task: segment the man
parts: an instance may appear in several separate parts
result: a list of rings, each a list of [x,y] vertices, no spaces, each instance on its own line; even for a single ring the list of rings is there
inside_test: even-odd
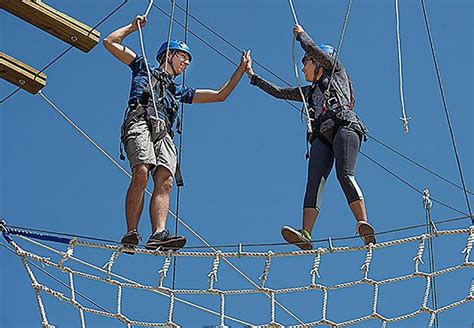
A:
[[[287,226],[282,227],[282,234],[285,240],[296,245],[303,250],[312,249],[311,234],[317,217],[320,211],[321,195],[335,160],[337,176],[353,214],[357,222],[356,229],[366,245],[376,242],[373,228],[367,221],[366,211],[362,192],[355,179],[355,169],[361,141],[367,132],[364,126],[353,111],[354,101],[351,82],[346,71],[340,62],[334,59],[335,50],[332,46],[325,44],[316,45],[300,25],[296,24],[292,31],[306,53],[303,58],[305,79],[313,84],[301,88],[309,109],[313,132],[308,139],[311,146],[308,168],[308,177],[304,201],[302,229],[297,229]],[[253,71],[251,58],[247,55],[247,64],[246,69],[251,83],[271,95],[278,98],[299,101],[303,101],[297,87],[281,88],[261,78]]]
[[[148,249],[179,249],[185,245],[186,239],[181,236],[172,236],[166,228],[166,223],[173,180],[177,166],[176,149],[172,139],[172,129],[180,103],[200,103],[223,102],[235,88],[245,71],[245,52],[242,56],[240,65],[225,84],[219,90],[195,89],[175,84],[174,79],[185,71],[192,59],[191,49],[183,42],[174,40],[169,43],[163,43],[157,53],[158,68],[121,43],[127,36],[145,25],[147,20],[145,16],[137,16],[131,23],[109,34],[103,41],[105,47],[109,52],[132,70],[132,80],[127,112],[122,129],[122,141],[132,169],[132,180],[127,192],[125,208],[127,225],[127,231],[120,243],[129,248],[133,248],[142,239],[137,229],[144,202],[144,195],[149,175],[153,178],[154,188],[150,203],[151,235],[145,246]],[[151,83],[148,75],[152,76]]]

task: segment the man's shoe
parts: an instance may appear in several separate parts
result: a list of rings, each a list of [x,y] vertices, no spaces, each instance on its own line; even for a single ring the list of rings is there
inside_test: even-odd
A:
[[[142,238],[136,229],[135,229],[128,231],[122,238],[120,242],[124,247],[124,248],[123,252],[127,254],[133,255],[135,253],[134,250],[135,246],[137,246]]]
[[[164,230],[151,235],[149,239],[145,245],[145,248],[151,250],[155,250],[159,248],[161,250],[177,250],[183,247],[186,243],[186,238],[182,236],[171,236],[168,230]]]
[[[303,229],[297,230],[293,228],[288,226],[284,226],[281,231],[283,238],[289,243],[294,244],[298,247],[303,250],[309,250],[313,249],[312,243],[311,240],[311,234],[307,231]]]
[[[376,244],[375,233],[373,228],[369,223],[364,221],[361,221],[357,223],[356,228],[357,232],[363,241],[366,246],[370,244]]]

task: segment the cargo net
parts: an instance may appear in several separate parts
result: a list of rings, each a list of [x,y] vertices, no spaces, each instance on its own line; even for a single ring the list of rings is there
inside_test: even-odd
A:
[[[48,295],[73,306],[78,312],[76,324],[86,328],[89,316],[96,315],[118,321],[127,327],[141,326],[146,327],[168,326],[177,327],[181,323],[174,321],[176,303],[182,303],[215,316],[214,325],[224,326],[232,322],[241,325],[275,327],[285,325],[300,327],[324,326],[333,327],[343,327],[373,320],[386,327],[393,323],[413,318],[422,314],[426,315],[426,326],[436,325],[438,314],[471,302],[474,298],[474,282],[467,283],[465,293],[456,296],[454,301],[439,307],[430,302],[437,290],[432,288],[436,278],[461,270],[473,270],[474,264],[470,258],[474,240],[474,228],[438,231],[362,247],[328,247],[305,251],[275,252],[248,252],[240,250],[235,252],[194,251],[182,250],[178,252],[149,251],[138,246],[134,257],[122,254],[123,248],[119,245],[45,235],[3,226],[3,234],[11,250],[21,259],[35,293],[43,327],[55,327],[48,318],[44,296]],[[378,309],[382,292],[381,287],[407,280],[419,280],[421,286],[418,294],[421,301],[417,309],[397,316],[384,315],[384,311]],[[329,295],[343,289],[356,288],[363,285],[369,290],[367,314],[338,323],[328,315],[328,307],[335,308],[337,304],[331,304]],[[408,259],[413,258],[413,272],[382,279],[374,279],[371,267],[374,258],[384,249],[393,249],[411,244],[413,252]],[[318,320],[306,322],[294,314],[295,323],[282,323],[278,321],[281,306],[277,298],[287,294],[304,293],[310,291],[316,292],[322,303],[320,311],[314,306],[314,316],[320,314]],[[231,289],[219,288],[226,283],[221,278],[217,284],[223,260],[230,259],[241,261],[258,261],[260,268],[255,276],[260,280],[254,289]],[[352,252],[360,252],[360,279],[337,284],[321,284],[320,271],[331,256],[340,256]],[[207,263],[206,276],[193,278],[203,280],[207,288],[197,289],[179,289],[169,287],[172,258],[181,258],[188,261],[199,258]],[[136,320],[126,315],[124,291],[129,289],[138,290],[142,293],[151,293],[163,298],[162,315],[154,322]],[[271,288],[267,282],[272,270],[272,260],[290,261],[290,257],[306,257],[307,265],[306,283],[295,287]],[[433,239],[444,239],[449,246],[455,245],[450,239],[455,235],[462,240],[456,252],[455,264],[439,270],[422,270],[428,246]],[[226,312],[226,304],[229,298],[252,294],[264,295],[263,309],[259,309],[260,317],[267,316],[267,322],[249,322],[236,316],[247,314],[243,313],[232,316]],[[137,258],[158,261],[160,269],[151,283],[143,284],[118,274],[115,270],[124,261]],[[77,279],[85,279],[109,286],[114,309],[109,311],[77,290]],[[65,293],[39,282],[35,272],[46,269],[68,277],[68,282],[62,282]],[[101,249],[106,257],[97,265],[84,261],[73,254],[80,248],[88,250],[90,255]],[[198,299],[204,295],[219,303],[214,310],[182,298],[188,296]],[[51,257],[43,257],[25,249],[24,244],[44,252],[52,252]],[[68,244],[63,251],[50,246],[51,242]],[[405,297],[416,298],[416,291],[410,291]],[[89,307],[79,300],[83,298],[95,306]],[[302,267],[293,267],[292,270],[302,270]],[[239,306],[233,308],[233,312],[238,312]],[[144,301],[141,297],[132,302]],[[316,302],[314,298],[304,302]],[[291,303],[295,307],[302,304]]]

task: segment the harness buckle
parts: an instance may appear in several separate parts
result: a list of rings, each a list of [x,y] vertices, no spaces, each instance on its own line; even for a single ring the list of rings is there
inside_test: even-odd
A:
[[[332,98],[328,98],[326,102],[327,103],[327,107],[331,108],[332,109],[336,109],[334,108],[339,107],[339,103],[337,98],[335,97],[330,97]]]

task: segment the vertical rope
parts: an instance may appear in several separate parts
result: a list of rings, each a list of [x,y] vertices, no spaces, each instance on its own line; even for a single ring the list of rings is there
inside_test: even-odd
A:
[[[425,239],[427,238],[425,234],[421,239],[419,243],[419,245],[416,256],[412,259],[415,261],[415,273],[418,274],[419,272],[419,265],[420,263],[424,264],[423,259],[422,260],[425,244]]]
[[[311,285],[313,285],[313,287],[316,283],[316,277],[320,278],[319,269],[320,264],[321,260],[321,252],[322,248],[319,248],[317,254],[314,259],[312,268],[310,272],[311,278]]]
[[[220,326],[223,327],[225,326],[225,297],[224,293],[220,293]]]
[[[185,104],[181,102],[181,107],[179,117],[180,118],[179,123],[178,129],[181,133],[179,135],[178,158],[177,162],[181,167],[182,159],[183,138],[184,110]],[[176,210],[175,225],[175,235],[178,235],[178,230],[179,224],[178,219],[180,212],[181,188],[181,186],[177,186]],[[189,0],[186,0],[185,19],[184,41],[187,45],[188,40],[189,18]],[[174,257],[173,261],[172,288],[175,289],[176,275],[177,257]],[[186,70],[183,74],[183,79],[182,83],[185,87],[186,79]]]
[[[470,258],[470,256],[472,249],[474,241],[474,226],[471,226],[470,228],[470,232],[467,240],[466,247],[463,249],[462,254],[464,254],[464,263],[468,263]]]
[[[275,323],[275,293],[273,291],[269,294],[271,295],[271,324]]]
[[[323,293],[322,310],[322,320],[326,320],[327,305],[328,295],[328,291],[326,287],[324,288],[323,289]]]
[[[261,279],[261,288],[264,288],[266,281],[267,280],[270,267],[273,254],[273,252],[272,251],[268,251],[265,262],[264,267],[263,273],[262,274],[259,278],[260,281]]]
[[[117,306],[116,310],[119,315],[121,314],[121,308],[122,292],[122,286],[120,285],[118,285],[117,292]]]
[[[396,27],[396,32],[398,60],[399,85],[402,117],[400,118],[402,121],[404,133],[409,133],[408,120],[412,118],[407,118],[405,110],[405,106],[403,86],[402,62],[401,46],[400,33],[399,7],[399,0],[395,0],[395,5]]]
[[[326,100],[329,98],[330,94],[330,87],[331,87],[334,76],[335,71],[338,61],[345,33],[345,32],[348,22],[351,9],[353,0],[349,0],[347,9],[346,10],[345,16],[343,24],[340,35],[337,49],[333,67],[330,78],[329,82],[328,87],[324,94],[325,94]]]
[[[375,283],[374,288],[373,304],[372,309],[372,315],[375,315],[377,312],[378,297],[379,285]]]
[[[209,288],[210,290],[214,289],[214,282],[218,281],[217,280],[217,276],[219,265],[221,255],[221,251],[220,250],[216,252],[213,262],[212,268],[209,274],[208,273],[209,281]]]
[[[471,217],[472,224],[474,224],[474,218],[471,209],[469,198],[467,194],[467,190],[462,169],[453,130],[449,114],[446,98],[439,68],[436,55],[433,41],[429,25],[427,12],[424,0],[421,0],[421,2],[425,24],[427,31],[429,41],[433,60],[437,77],[438,84],[440,91],[444,108],[444,110],[448,126],[452,144],[458,169],[458,171],[461,181],[468,210]]]
[[[423,191],[423,202],[425,211],[426,225],[426,232],[431,235],[433,232],[433,227],[431,223],[431,214],[432,202],[430,198],[430,192],[426,187]],[[429,269],[429,273],[432,274],[435,270],[435,256],[434,251],[433,242],[432,238],[429,238],[428,241]],[[431,301],[433,309],[436,311],[438,307],[437,304],[437,298],[436,277],[431,275],[431,291],[432,297]],[[434,327],[438,328],[438,321],[439,319],[436,313],[434,315]]]
[[[303,103],[304,111],[305,109],[307,128],[309,133],[313,133],[312,128],[310,116],[309,111],[305,97],[301,87],[298,69],[298,67],[296,63],[295,54],[295,50],[296,36],[293,36],[292,45],[292,60],[295,73],[296,81],[298,90],[300,94]],[[299,24],[294,7],[292,1],[293,0],[289,0],[289,3],[292,13],[295,24]]]
[[[427,308],[427,304],[429,296],[429,293],[431,289],[431,276],[427,276],[426,279],[426,283],[424,295],[421,309],[425,309]]]
[[[175,0],[172,0],[171,9],[170,19],[168,29],[167,41],[167,45],[165,61],[165,73],[167,70],[167,68],[169,56],[169,47],[171,39],[172,30],[174,18],[175,4]]]
[[[364,279],[368,279],[368,275],[370,266],[372,260],[373,248],[373,244],[369,244],[368,246],[368,250],[363,264],[360,269],[363,271],[364,275]]]
[[[171,292],[170,295],[169,313],[168,318],[168,324],[173,325],[174,307],[175,300],[175,296],[174,292]]]

